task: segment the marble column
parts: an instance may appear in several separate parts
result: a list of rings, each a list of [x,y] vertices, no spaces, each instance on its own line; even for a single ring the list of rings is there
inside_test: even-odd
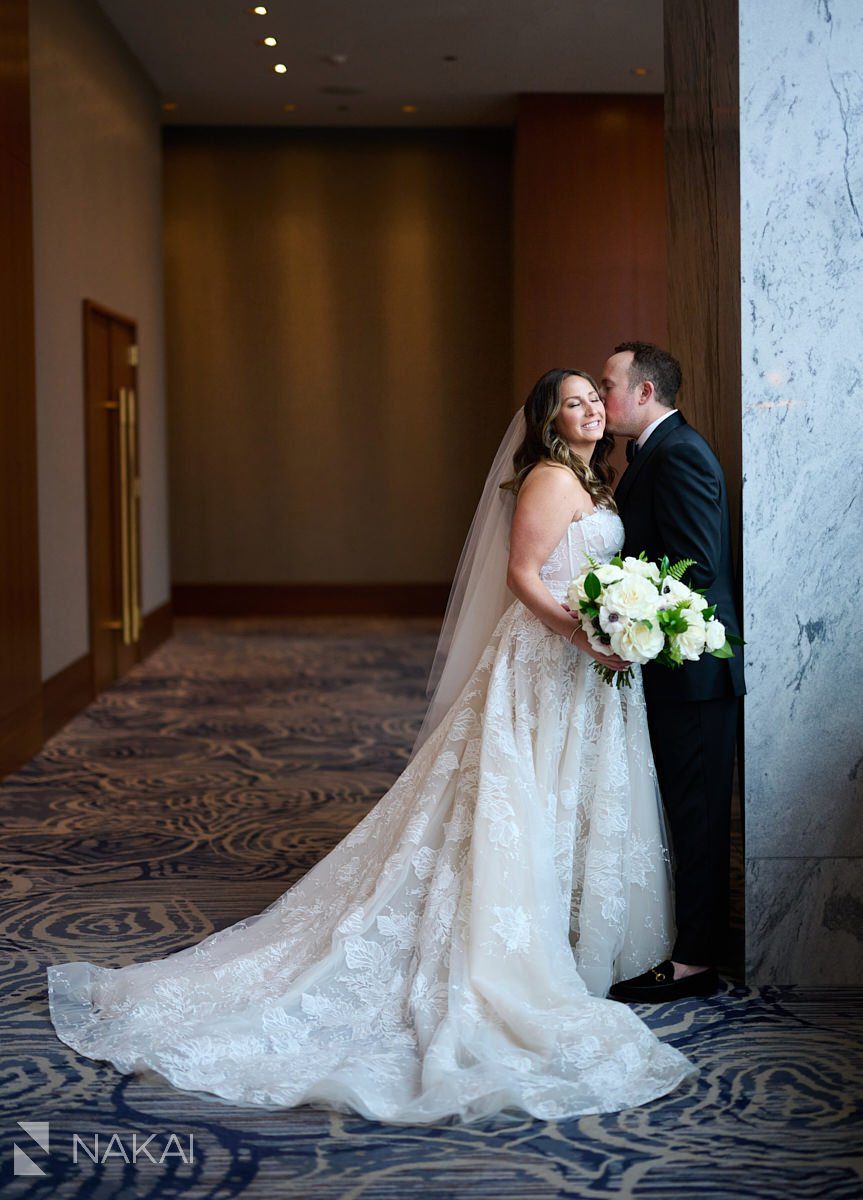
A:
[[[743,551],[748,690],[745,714],[747,962],[752,983],[847,984],[863,982],[863,664],[860,595],[863,439],[863,73],[863,9],[858,0],[739,0],[743,497]]]

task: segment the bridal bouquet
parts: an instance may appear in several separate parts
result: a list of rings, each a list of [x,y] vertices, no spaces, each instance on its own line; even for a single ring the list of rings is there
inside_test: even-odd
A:
[[[697,661],[705,652],[719,658],[734,657],[731,643],[742,644],[742,640],[726,633],[725,626],[715,618],[715,606],[709,605],[701,590],[691,588],[682,582],[682,576],[696,561],[688,558],[671,565],[665,556],[659,564],[648,560],[643,551],[638,558],[617,556],[605,565],[590,559],[586,568],[569,586],[567,600],[570,610],[578,615],[591,647],[603,654],[613,653],[628,661],[643,664],[654,660],[669,667],[679,667],[686,661]],[[594,668],[607,683],[615,682],[618,687],[630,686],[632,670],[616,672],[595,661]]]

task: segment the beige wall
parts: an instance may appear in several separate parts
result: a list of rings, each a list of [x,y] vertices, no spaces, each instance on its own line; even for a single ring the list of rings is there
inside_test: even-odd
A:
[[[441,582],[451,577],[488,464],[511,413],[510,139],[502,134],[286,133],[279,131],[172,130],[165,138],[166,292],[173,578],[177,582]]]
[[[87,296],[137,319],[141,352],[139,375],[142,494],[142,600],[147,613],[169,598],[163,372],[159,99],[143,72],[93,0],[31,0],[31,86],[39,485],[40,568],[43,678],[48,678],[88,650],[84,421],[81,300]]]

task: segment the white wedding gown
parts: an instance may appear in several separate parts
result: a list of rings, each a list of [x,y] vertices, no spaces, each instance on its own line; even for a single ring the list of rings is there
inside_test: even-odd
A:
[[[51,1018],[60,1038],[86,1057],[109,1060],[122,1073],[150,1067],[177,1087],[245,1104],[282,1107],[309,1103],[396,1124],[475,1119],[507,1109],[546,1119],[624,1109],[670,1092],[695,1069],[679,1051],[657,1039],[630,1008],[604,997],[612,981],[639,973],[667,956],[674,935],[668,856],[650,749],[639,668],[629,691],[602,683],[590,660],[516,602],[503,615],[469,681],[443,721],[382,799],[328,855],[265,910],[166,958],[109,970],[83,961],[48,967]],[[601,509],[572,524],[540,574],[558,600],[588,553],[605,562],[623,545],[623,527],[616,514]]]

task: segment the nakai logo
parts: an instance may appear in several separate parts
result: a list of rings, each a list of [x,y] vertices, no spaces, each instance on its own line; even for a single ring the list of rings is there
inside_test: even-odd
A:
[[[32,1176],[42,1176],[46,1173],[17,1143],[13,1143],[13,1170],[15,1175]],[[49,1152],[49,1121],[17,1121],[18,1126],[44,1151]]]
[[[156,1132],[145,1135],[133,1133],[125,1139],[118,1133],[104,1134],[96,1133],[85,1136],[73,1132],[71,1142],[71,1157],[76,1165],[80,1156],[100,1165],[119,1160],[134,1166],[141,1160],[158,1166],[167,1163],[194,1163],[194,1135],[190,1133],[186,1142],[172,1132],[161,1143]],[[13,1170],[15,1175],[32,1176],[44,1176],[47,1172],[20,1146],[14,1142]],[[17,1121],[18,1126],[46,1153],[50,1150],[49,1121]]]

